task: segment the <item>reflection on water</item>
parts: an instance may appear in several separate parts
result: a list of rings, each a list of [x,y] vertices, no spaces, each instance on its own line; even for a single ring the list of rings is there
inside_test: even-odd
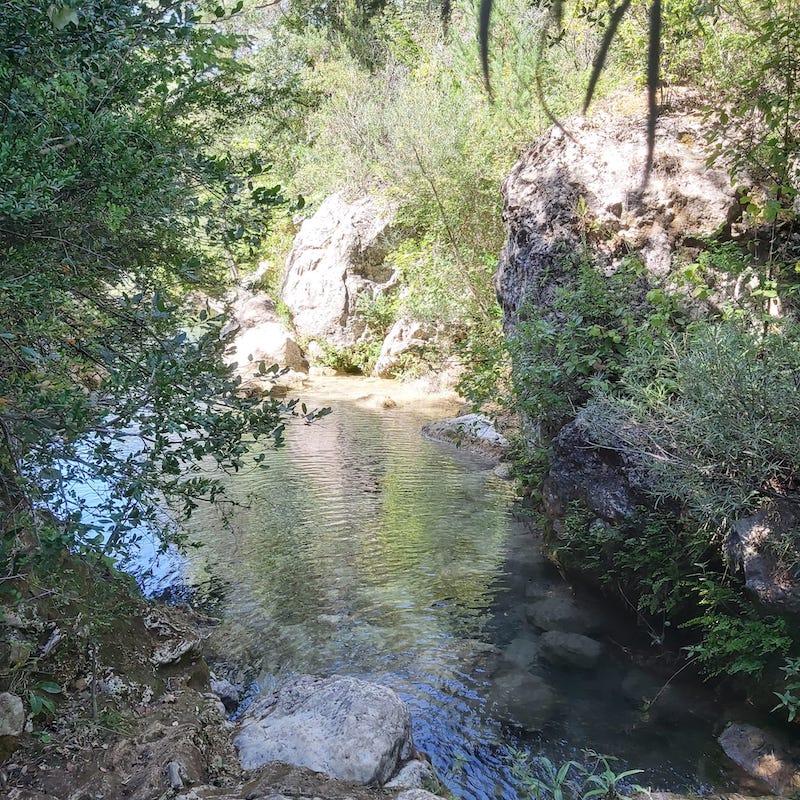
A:
[[[226,658],[257,667],[256,691],[265,691],[290,674],[353,674],[390,684],[411,705],[416,745],[431,755],[439,773],[458,796],[466,798],[514,797],[508,767],[511,752],[543,750],[554,761],[572,757],[585,746],[621,757],[619,768],[635,766],[649,770],[643,781],[677,788],[719,778],[709,766],[717,750],[706,723],[678,718],[676,729],[653,723],[630,702],[630,669],[608,649],[598,668],[585,672],[554,668],[538,657],[538,634],[526,619],[524,607],[537,599],[568,595],[568,589],[540,557],[534,538],[511,513],[511,490],[486,464],[452,448],[425,440],[418,431],[436,413],[412,408],[373,411],[353,401],[354,379],[337,379],[318,389],[320,396],[303,396],[307,404],[333,405],[334,413],[308,427],[290,431],[285,449],[268,455],[270,468],[236,476],[229,490],[240,505],[226,509],[230,531],[209,511],[194,520],[194,537],[204,545],[189,555],[188,579],[199,584],[211,576],[227,585],[213,647]],[[535,674],[552,686],[559,698],[556,714],[537,734],[496,718],[500,712],[488,702],[497,681],[515,671]],[[523,695],[510,704],[530,702]]]

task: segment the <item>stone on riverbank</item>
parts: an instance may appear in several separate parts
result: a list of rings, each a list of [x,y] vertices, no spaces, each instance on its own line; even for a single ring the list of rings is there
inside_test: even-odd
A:
[[[322,772],[335,778],[365,785],[383,784],[393,776],[400,761],[409,757],[412,751],[410,716],[407,707],[391,689],[353,678],[336,676],[326,679],[304,676],[288,683],[276,692],[251,706],[243,719],[235,743],[243,769],[255,769],[268,762],[281,761]]]
[[[765,783],[772,791],[781,796],[795,796],[800,790],[800,751],[783,743],[775,736],[751,725],[739,723],[731,723],[725,729],[718,740],[727,756],[749,774]]]
[[[453,444],[465,450],[487,456],[493,459],[499,460],[508,452],[510,445],[507,439],[495,429],[493,422],[483,414],[469,414],[461,416],[436,421],[426,424],[423,428],[423,434],[432,440]]]
[[[399,771],[389,782],[385,784],[385,788],[408,788],[413,789],[420,788],[434,779],[434,773],[430,764],[425,761],[418,759],[413,759],[402,767]]]

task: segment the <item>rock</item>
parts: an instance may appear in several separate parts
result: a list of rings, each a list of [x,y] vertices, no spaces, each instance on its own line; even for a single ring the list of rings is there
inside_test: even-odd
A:
[[[389,782],[385,784],[385,788],[420,788],[433,779],[434,775],[431,765],[425,761],[418,759],[413,759],[404,765],[400,770]]]
[[[624,697],[635,707],[641,709],[649,705],[652,700],[656,697],[663,684],[659,682],[643,671],[639,669],[632,669],[626,675],[621,684],[621,690]]]
[[[176,791],[182,789],[184,785],[182,775],[183,771],[179,762],[171,761],[166,766],[167,779],[171,789]]]
[[[799,615],[800,611],[800,582],[794,570],[781,563],[776,553],[780,552],[781,539],[794,532],[800,527],[800,515],[796,506],[777,500],[753,514],[736,522],[726,541],[726,550],[731,561],[741,566],[744,573],[747,589],[769,613]]]
[[[243,333],[265,322],[278,322],[275,304],[267,294],[242,288],[225,297],[230,321],[222,331],[223,336],[235,329]]]
[[[22,699],[18,696],[9,692],[2,692],[0,695],[0,736],[7,736],[18,737],[23,733],[26,717]]]
[[[423,428],[423,434],[432,440],[450,443],[469,451],[488,456],[494,459],[501,459],[509,449],[510,445],[507,439],[495,429],[493,422],[487,417],[481,414],[469,414],[462,416],[436,421],[426,424]]]
[[[591,631],[594,626],[593,622],[588,613],[578,607],[570,597],[552,596],[530,604],[526,606],[525,611],[527,618],[535,627],[547,631],[558,631],[583,634]]]
[[[603,646],[600,642],[577,633],[568,633],[561,631],[550,630],[544,633],[541,638],[541,648],[542,656],[553,664],[563,665],[583,669],[591,669],[597,665],[603,653]]]
[[[383,378],[390,378],[394,376],[404,354],[419,353],[426,347],[434,332],[429,326],[421,322],[409,319],[404,317],[396,321],[384,339],[380,355],[373,370],[375,376]]]
[[[397,407],[397,404],[391,396],[385,395],[370,394],[357,398],[355,402],[361,407],[373,410],[389,410]]]
[[[636,511],[636,494],[618,450],[599,447],[592,438],[583,414],[579,414],[578,418],[561,428],[554,440],[549,458],[549,471],[542,490],[542,495],[545,512],[552,518],[562,517],[568,503],[579,499],[594,515],[610,522],[618,522],[632,517]]]
[[[530,731],[539,731],[553,716],[557,707],[557,694],[544,680],[522,669],[514,669],[493,677],[488,699],[498,717],[508,722],[515,723]]]
[[[150,661],[156,666],[164,666],[176,663],[186,658],[191,659],[199,657],[202,649],[202,638],[198,631],[170,616],[162,609],[153,611],[144,618],[144,624],[147,629],[153,631],[166,640],[158,643],[154,648]]]
[[[395,800],[443,800],[440,796],[432,794],[431,792],[418,788],[414,788],[398,794]]]
[[[727,756],[749,774],[764,782],[776,794],[787,797],[795,795],[800,789],[800,752],[797,748],[788,746],[773,735],[748,724],[732,723],[725,728],[718,740]]]
[[[226,352],[227,363],[236,363],[239,374],[251,376],[258,373],[258,363],[263,361],[266,367],[276,364],[281,368],[285,367],[294,372],[308,373],[309,365],[301,348],[281,323],[277,321],[264,321],[236,335],[232,348]]]
[[[565,121],[571,136],[564,136],[558,128],[552,128],[522,156],[503,183],[504,217],[508,234],[494,281],[507,328],[512,329],[525,302],[546,308],[551,305],[558,289],[573,282],[570,260],[563,254],[581,252],[587,243],[608,273],[632,253],[639,253],[648,273],[662,279],[671,269],[673,252],[685,239],[709,236],[727,228],[741,212],[724,163],[709,168],[705,144],[708,125],[690,96],[682,101],[686,109],[663,113],[658,120],[653,168],[643,197],[640,191],[646,147],[646,114],[643,106],[632,114],[607,113],[599,109],[579,126]]]
[[[390,688],[347,677],[317,678],[306,676],[292,681],[271,695],[251,706],[241,722],[239,732],[234,741],[243,769],[254,769],[270,761],[281,761],[319,771],[336,778],[362,784],[383,784],[394,774],[400,760],[408,758],[412,750],[410,716],[407,708]]]
[[[503,480],[512,480],[513,474],[512,465],[507,462],[503,462],[494,467],[493,474],[497,477]]]
[[[225,709],[229,712],[235,711],[239,704],[242,690],[242,687],[233,684],[229,681],[224,679],[218,679],[212,675],[210,686],[211,690],[222,702]]]
[[[225,353],[226,363],[237,363],[237,372],[246,381],[258,375],[258,362],[263,361],[267,367],[276,364],[281,368],[286,368],[296,373],[308,373],[309,365],[302,350],[288,329],[278,318],[273,301],[264,293],[255,293],[241,288],[227,298],[230,319],[221,334],[235,333]]]
[[[335,194],[325,200],[314,215],[303,222],[286,262],[281,298],[291,312],[295,329],[301,337],[323,340],[338,348],[350,347],[362,338],[366,331],[366,322],[358,310],[359,297],[363,296],[372,299],[394,287],[397,281],[394,268],[385,262],[385,257],[399,237],[392,223],[394,214],[392,209],[369,196],[348,203],[341,194]]]
[[[503,658],[508,661],[524,669],[528,669],[538,661],[539,645],[536,640],[522,636],[514,639],[503,652]]]

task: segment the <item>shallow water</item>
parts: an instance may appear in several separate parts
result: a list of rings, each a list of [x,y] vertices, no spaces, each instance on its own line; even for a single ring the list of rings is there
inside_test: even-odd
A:
[[[569,595],[569,589],[541,556],[536,538],[513,513],[513,487],[495,476],[487,463],[449,446],[428,441],[419,434],[424,421],[447,414],[415,403],[377,411],[354,399],[377,386],[352,379],[328,379],[302,396],[309,405],[333,405],[334,413],[310,426],[292,425],[285,449],[268,454],[269,469],[240,474],[231,481],[231,493],[242,505],[225,509],[225,520],[208,512],[195,518],[192,535],[203,547],[190,552],[184,578],[195,585],[212,581],[218,590],[222,624],[214,633],[214,648],[228,660],[255,666],[253,693],[265,692],[295,673],[346,674],[377,680],[394,688],[411,707],[416,747],[430,754],[441,778],[457,796],[471,800],[518,796],[508,763],[516,752],[542,753],[555,762],[578,756],[584,747],[618,757],[614,769],[642,768],[639,784],[672,789],[725,785],[706,701],[700,696],[677,694],[668,722],[652,719],[626,699],[622,683],[631,681],[631,670],[616,645],[617,619],[603,622],[606,652],[597,670],[578,671],[552,667],[537,656],[539,634],[525,621],[524,606],[539,598]],[[501,721],[489,700],[496,675],[513,668],[500,655],[511,644],[530,653],[530,672],[543,678],[560,696],[559,710],[538,734],[530,733],[508,721]]]

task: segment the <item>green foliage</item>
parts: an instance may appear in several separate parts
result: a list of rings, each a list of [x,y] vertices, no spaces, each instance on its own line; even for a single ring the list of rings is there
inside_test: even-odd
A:
[[[601,397],[587,408],[587,424],[598,443],[613,446],[620,433],[624,436],[626,450],[648,477],[649,490],[655,500],[678,501],[702,529],[715,530],[755,509],[764,499],[793,486],[797,471],[796,455],[800,446],[800,410],[797,406],[797,386],[800,379],[800,332],[793,320],[777,321],[767,332],[757,332],[737,319],[718,322],[698,322],[683,333],[665,337],[657,347],[632,349],[617,395]]]
[[[780,693],[774,692],[780,703],[773,708],[773,712],[783,707],[787,712],[789,722],[793,722],[797,717],[798,712],[800,712],[800,658],[787,658],[781,668],[785,676],[785,682],[784,691]]]
[[[281,417],[292,409],[241,397],[236,379],[222,359],[228,341],[220,337],[223,320],[206,312],[190,313],[181,306],[187,290],[219,287],[222,258],[255,248],[273,208],[286,202],[256,156],[219,156],[208,148],[237,95],[244,67],[233,55],[244,40],[213,25],[201,7],[192,4],[134,5],[116,0],[95,0],[72,7],[25,0],[5,6],[0,19],[0,268],[0,492],[6,557],[21,559],[31,547],[49,542],[104,556],[126,552],[140,536],[155,533],[162,547],[181,538],[169,511],[189,514],[200,500],[215,500],[221,488],[199,466],[236,470],[263,462],[263,453],[251,452],[255,440],[281,443]]]
[[[740,593],[718,582],[704,580],[698,584],[697,592],[702,615],[687,622],[687,626],[700,628],[703,638],[700,643],[687,648],[687,652],[698,659],[708,676],[736,675],[760,676],[768,662],[787,653],[793,642],[785,619],[768,616],[760,618]]]
[[[714,572],[717,566],[713,548],[705,533],[687,527],[672,514],[640,508],[638,515],[624,524],[614,525],[593,518],[579,501],[568,504],[563,520],[563,526],[551,545],[553,557],[566,568],[577,568],[589,575],[602,587],[619,595],[637,614],[656,642],[663,643],[667,630],[685,619],[695,606],[695,589],[698,573]]]
[[[649,331],[662,325],[661,309],[645,298],[646,285],[637,262],[626,263],[614,274],[607,278],[601,275],[586,255],[569,262],[565,256],[571,280],[568,285],[558,288],[550,307],[533,306],[524,309],[508,346],[514,366],[513,375],[515,395],[520,410],[543,421],[552,431],[577,407],[591,396],[611,390],[625,370],[628,350],[636,339],[645,336],[652,338]]]
[[[616,759],[585,749],[582,761],[569,760],[558,766],[544,756],[531,757],[521,752],[516,754],[512,763],[512,773],[519,783],[524,796],[537,800],[590,800],[595,797],[607,800],[629,797],[632,791],[642,791],[641,787],[630,785],[629,778],[643,772],[639,768],[615,772],[610,765]]]
[[[50,714],[54,713],[56,708],[55,703],[51,696],[61,693],[62,689],[60,685],[52,681],[41,681],[32,688],[28,690],[28,699],[31,715],[36,717],[46,712]]]

